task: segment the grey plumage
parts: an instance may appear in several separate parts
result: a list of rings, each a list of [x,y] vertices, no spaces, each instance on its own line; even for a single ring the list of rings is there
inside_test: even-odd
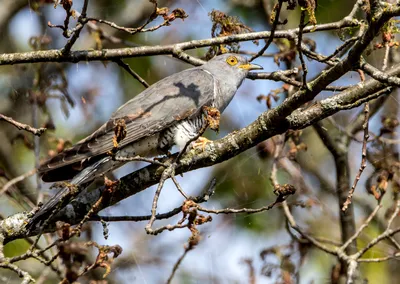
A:
[[[126,135],[119,143],[119,150],[115,155],[153,157],[164,153],[176,144],[182,149],[189,140],[197,135],[203,124],[203,107],[206,106],[215,108],[222,112],[230,102],[250,69],[263,69],[257,65],[248,64],[245,58],[238,55],[224,54],[214,58],[202,66],[188,69],[165,78],[152,85],[119,108],[111,117],[109,121],[103,125],[91,135],[79,142],[71,148],[65,150],[42,165],[38,170],[44,181],[50,182],[64,180],[71,180],[71,184],[78,186],[89,183],[97,177],[122,165],[122,162],[114,161],[108,153],[115,149],[113,140],[115,127],[117,122],[123,120],[125,125]],[[64,188],[47,203],[41,207],[27,225],[33,229],[39,221],[45,220],[57,206],[61,208],[65,204],[58,205],[62,196],[67,192],[69,188]]]

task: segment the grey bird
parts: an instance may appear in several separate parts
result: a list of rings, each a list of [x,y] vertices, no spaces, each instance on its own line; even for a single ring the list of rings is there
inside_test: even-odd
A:
[[[52,182],[70,180],[67,186],[63,188],[37,211],[27,224],[29,230],[35,229],[37,225],[50,217],[57,210],[67,205],[76,194],[69,194],[72,186],[79,191],[84,189],[96,178],[123,165],[124,162],[114,160],[114,156],[131,157],[154,157],[166,153],[173,145],[177,145],[181,150],[185,148],[186,144],[198,135],[205,122],[203,112],[204,106],[216,109],[222,112],[230,102],[250,70],[263,69],[258,65],[249,63],[246,58],[236,54],[227,53],[215,57],[203,65],[182,71],[160,80],[130,100],[115,111],[108,122],[103,125],[91,135],[42,164],[38,170],[44,182]]]

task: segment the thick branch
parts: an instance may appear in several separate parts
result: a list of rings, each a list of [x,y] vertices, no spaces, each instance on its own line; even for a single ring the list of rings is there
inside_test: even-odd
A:
[[[302,129],[341,110],[354,108],[369,100],[388,94],[392,89],[382,83],[372,79],[365,83],[361,83],[339,94],[316,103],[305,109],[299,108],[305,103],[310,101],[331,83],[359,65],[360,55],[379,32],[383,25],[393,16],[399,13],[400,8],[392,11],[388,9],[365,30],[358,41],[352,47],[347,57],[309,83],[308,88],[298,91],[275,109],[264,113],[255,121],[245,128],[208,145],[205,150],[198,153],[194,149],[183,155],[175,171],[178,174],[223,162],[254,146],[258,143],[275,135],[280,134],[290,129]],[[16,54],[10,54],[0,55],[0,65],[34,62],[58,62],[62,61],[75,62],[83,60],[90,61],[159,54],[173,54],[177,50],[181,50],[218,44],[266,38],[270,37],[270,32],[258,32],[203,40],[199,40],[164,46],[142,47],[96,51],[77,51],[64,55],[58,50],[44,51]],[[108,207],[125,198],[143,190],[150,186],[158,183],[165,167],[157,165],[152,165],[121,178],[117,189],[107,204],[102,204],[102,208]],[[101,187],[96,190],[80,194],[75,200],[56,215],[52,222],[59,220],[74,224],[80,221],[100,197],[105,187]],[[27,233],[23,226],[28,218],[27,213],[21,213],[3,220],[0,224],[4,231],[6,242],[17,238],[26,237]],[[304,28],[303,32],[317,31],[358,26],[358,22],[347,17],[339,22]],[[275,32],[275,38],[294,38],[299,29]],[[398,76],[400,72],[400,64],[387,73],[388,76]],[[54,227],[48,227],[46,231],[54,231]]]
[[[112,49],[71,51],[68,55],[59,50],[49,50],[20,53],[0,54],[0,65],[9,65],[27,63],[50,62],[67,62],[76,63],[82,61],[99,61],[120,59],[134,57],[155,55],[168,54],[172,54],[177,50],[184,50],[215,45],[225,44],[234,42],[249,41],[260,39],[265,39],[271,37],[271,32],[267,31],[263,31],[215,38],[191,41],[168,45],[149,46],[145,46],[129,48]],[[349,27],[355,27],[359,25],[357,21],[348,19],[343,19],[341,21],[304,28],[303,33],[308,33],[312,31],[322,31],[339,29]],[[289,29],[291,30],[276,31],[273,38],[288,38],[293,39],[298,32],[298,29]]]
[[[359,84],[335,96],[323,100],[303,110],[298,110],[294,112],[279,124],[275,124],[275,111],[268,111],[260,115],[261,116],[248,126],[219,140],[213,142],[207,145],[204,151],[192,150],[182,156],[180,163],[177,167],[175,173],[178,174],[217,164],[227,160],[258,144],[258,143],[275,135],[280,134],[290,129],[299,129],[304,128],[341,110],[356,107],[367,101],[386,94],[390,91],[385,85],[372,79],[363,84]],[[103,205],[103,209],[158,183],[162,173],[165,168],[158,165],[151,165],[123,177],[108,204]],[[60,220],[73,224],[77,224],[100,197],[105,187],[101,187],[96,190],[82,193],[70,204],[61,211],[53,221]],[[27,233],[24,224],[29,218],[27,213],[20,213],[9,217],[0,222],[0,228],[4,229],[6,242],[19,238],[26,237]],[[391,76],[400,75],[400,64],[387,73]],[[53,226],[46,231],[55,231]]]

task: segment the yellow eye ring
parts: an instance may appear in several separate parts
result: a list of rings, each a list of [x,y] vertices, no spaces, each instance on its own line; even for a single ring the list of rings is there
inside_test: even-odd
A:
[[[227,63],[232,66],[236,65],[238,63],[238,59],[234,56],[229,56],[226,60]]]

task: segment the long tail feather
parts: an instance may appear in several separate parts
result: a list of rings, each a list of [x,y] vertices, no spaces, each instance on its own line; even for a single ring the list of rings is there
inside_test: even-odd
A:
[[[29,231],[35,230],[38,224],[43,225],[43,222],[50,218],[58,212],[54,211],[58,211],[65,207],[71,200],[81,192],[86,189],[95,178],[104,172],[103,166],[107,163],[113,159],[110,157],[104,157],[104,158],[87,167],[80,172],[55,195],[47,202],[42,206],[40,208],[30,220],[26,226]]]

